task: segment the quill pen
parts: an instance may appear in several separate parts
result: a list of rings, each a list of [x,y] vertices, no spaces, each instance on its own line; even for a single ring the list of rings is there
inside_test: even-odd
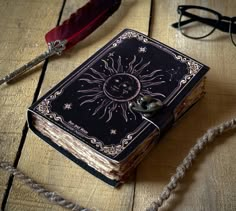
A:
[[[71,15],[69,19],[65,20],[62,24],[56,27],[51,30],[45,35],[45,39],[48,45],[48,50],[31,61],[7,75],[4,78],[0,79],[0,85],[6,82],[9,82],[19,75],[30,69],[34,66],[51,56],[56,55],[61,55],[63,51],[64,51],[72,47],[85,38],[89,35],[101,25],[118,9],[121,3],[121,0],[90,0],[90,1]]]

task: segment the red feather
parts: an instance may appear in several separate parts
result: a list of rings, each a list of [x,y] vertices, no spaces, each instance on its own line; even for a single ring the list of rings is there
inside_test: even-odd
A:
[[[58,40],[67,40],[66,49],[68,49],[72,47],[80,41],[82,40],[90,34],[97,28],[107,20],[120,6],[121,0],[90,0],[88,3],[71,15],[69,19],[63,22],[62,25],[56,27],[50,31],[44,36],[48,44],[49,43]]]

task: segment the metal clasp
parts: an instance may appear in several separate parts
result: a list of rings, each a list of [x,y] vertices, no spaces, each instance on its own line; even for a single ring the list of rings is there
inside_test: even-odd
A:
[[[151,117],[155,115],[157,111],[158,111],[163,107],[163,103],[161,101],[150,96],[143,96],[139,98],[138,99],[136,102],[133,102],[129,103],[129,108],[135,111],[139,112],[145,117]]]

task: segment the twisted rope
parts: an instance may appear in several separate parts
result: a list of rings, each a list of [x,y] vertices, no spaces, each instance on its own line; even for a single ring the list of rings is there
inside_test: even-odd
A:
[[[160,207],[161,208],[163,204],[170,196],[171,192],[173,192],[177,186],[177,185],[181,179],[185,176],[186,171],[191,167],[193,161],[196,157],[199,152],[203,150],[203,149],[206,145],[214,140],[217,136],[221,135],[225,132],[235,128],[236,126],[236,118],[233,119],[225,122],[208,130],[202,137],[198,139],[196,144],[191,148],[188,154],[184,159],[180,165],[176,168],[176,172],[171,178],[169,182],[164,188],[162,192],[159,196],[157,200],[157,201],[152,202],[151,206],[145,210],[148,211],[158,211]]]
[[[196,144],[191,148],[188,154],[184,159],[182,163],[176,168],[176,173],[171,177],[170,182],[166,185],[156,201],[152,202],[149,208],[146,209],[146,211],[158,211],[163,205],[165,201],[169,198],[171,194],[175,189],[180,180],[184,177],[186,172],[191,166],[193,161],[196,157],[199,152],[203,150],[206,145],[211,142],[218,136],[229,130],[236,128],[236,118],[225,122],[208,130],[202,137],[198,139]],[[86,209],[79,205],[69,201],[57,194],[48,190],[15,168],[7,162],[0,162],[0,168],[8,172],[18,178],[22,181],[34,191],[44,196],[48,200],[57,204],[67,209],[74,211],[91,211],[91,209]]]
[[[19,179],[25,184],[30,187],[33,191],[38,193],[38,194],[42,195],[51,202],[53,202],[67,209],[69,209],[73,211],[90,211],[89,209],[83,208],[83,207],[79,205],[69,201],[65,199],[56,193],[48,190],[41,185],[36,182],[29,177],[25,175],[25,174],[13,167],[10,163],[6,162],[0,162],[0,168],[1,168],[6,171],[13,175]]]

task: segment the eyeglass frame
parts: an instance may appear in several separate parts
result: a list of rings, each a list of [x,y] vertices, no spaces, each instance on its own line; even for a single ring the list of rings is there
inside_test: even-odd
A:
[[[201,39],[206,37],[210,35],[217,29],[221,31],[229,33],[232,42],[236,47],[236,42],[234,42],[232,33],[236,33],[236,30],[232,32],[232,25],[236,24],[236,16],[232,17],[224,16],[222,15],[218,12],[214,10],[204,7],[193,5],[179,5],[177,9],[178,14],[180,14],[179,21],[171,25],[172,27],[177,28],[180,30],[181,34],[189,38],[194,39]],[[181,27],[182,26],[191,22],[193,21],[198,21],[204,24],[206,24],[214,27],[208,34],[200,37],[194,37],[187,35],[182,32]],[[207,11],[212,13],[218,17],[218,20],[209,19],[198,16],[185,11],[189,9],[198,9]],[[181,21],[182,16],[185,16],[190,18],[189,20]],[[227,25],[228,30],[226,30],[226,23]]]

